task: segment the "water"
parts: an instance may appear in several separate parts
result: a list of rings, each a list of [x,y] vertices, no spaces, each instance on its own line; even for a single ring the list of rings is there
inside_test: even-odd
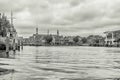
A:
[[[24,49],[19,52],[17,51],[15,56],[11,51],[11,53],[10,58],[0,58],[0,64],[4,64],[5,65],[0,65],[0,68],[10,69],[14,69],[15,71],[8,74],[2,75],[0,75],[0,80],[120,80],[120,48],[113,48],[95,47],[37,47],[25,46]]]

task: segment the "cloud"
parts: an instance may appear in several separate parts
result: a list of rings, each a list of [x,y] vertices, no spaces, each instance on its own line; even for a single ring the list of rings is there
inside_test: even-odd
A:
[[[48,29],[52,30],[50,31],[55,33],[58,28],[61,32],[61,34],[66,35],[67,33],[71,35],[81,35],[97,34],[97,32],[102,33],[105,31],[103,30],[115,30],[120,29],[119,26],[120,26],[120,10],[119,6],[120,4],[120,0],[33,0],[35,1],[27,0],[12,0],[14,1],[8,0],[0,0],[0,10],[1,12],[5,12],[8,17],[10,17],[10,13],[11,9],[14,13],[14,17],[17,18],[14,20],[14,24],[18,32],[18,34],[23,35],[23,34],[27,36],[27,35],[31,33],[32,35],[33,31],[31,31],[37,27],[39,27],[40,32],[46,32],[47,28]],[[116,27],[117,25],[118,27]]]

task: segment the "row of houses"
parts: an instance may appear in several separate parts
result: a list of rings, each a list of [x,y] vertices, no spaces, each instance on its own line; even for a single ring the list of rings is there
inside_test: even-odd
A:
[[[84,46],[82,45],[93,46],[120,46],[120,30],[116,31],[110,31],[104,32],[105,36],[105,37],[98,35],[91,35],[87,37],[73,36],[63,36],[59,34],[59,30],[57,30],[57,33],[53,35],[49,34],[49,30],[47,34],[38,34],[38,28],[36,28],[36,34],[34,34],[28,38],[24,38],[23,40],[23,44],[26,45],[33,45],[37,46],[38,44],[38,46],[49,45],[64,45],[68,46],[71,45],[69,46],[79,45],[80,47],[80,45]]]
[[[28,38],[24,38],[23,40],[23,44],[26,45],[38,45],[38,46],[42,45],[40,46],[45,45],[73,45],[74,42],[73,39],[75,36],[65,36],[59,35],[59,31],[58,29],[56,34],[49,34],[49,32],[46,34],[38,34],[38,28],[36,28],[36,34],[34,34]],[[78,37],[79,39],[81,38],[79,37]]]

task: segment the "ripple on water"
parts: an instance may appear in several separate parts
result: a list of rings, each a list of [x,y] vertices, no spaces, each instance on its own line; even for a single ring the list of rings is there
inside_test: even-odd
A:
[[[0,75],[6,75],[4,74],[14,73],[16,71],[13,69],[6,69],[0,68]]]
[[[95,47],[97,48],[91,47],[31,47],[25,46],[23,50],[23,51],[20,52],[20,55],[17,55],[17,56],[14,60],[2,58],[2,61],[0,59],[0,62],[4,62],[2,64],[2,65],[8,68],[12,68],[16,70],[16,71],[19,70],[18,74],[15,73],[13,78],[17,80],[57,80],[120,80],[119,78],[120,70],[120,50],[118,47],[117,49],[111,48],[105,48]],[[16,54],[18,54],[17,52]],[[16,78],[17,75],[17,79]],[[8,64],[10,65],[7,65]],[[42,76],[44,77],[41,77]],[[26,78],[23,78],[24,77]]]

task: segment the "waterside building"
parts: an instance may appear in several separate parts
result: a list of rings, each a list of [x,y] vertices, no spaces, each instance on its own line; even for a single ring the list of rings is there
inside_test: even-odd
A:
[[[56,34],[50,34],[48,29],[48,33],[46,34],[39,34],[38,32],[38,28],[36,28],[36,33],[31,36],[28,38],[24,38],[23,41],[24,46],[25,45],[29,45],[42,46],[50,44],[48,45],[55,45],[53,46],[60,45],[73,45],[74,41],[73,38],[76,36],[64,36],[60,35],[59,30],[57,30]]]
[[[106,36],[105,39],[105,45],[108,46],[120,46],[120,30],[115,30],[117,31],[110,31],[104,32]]]

